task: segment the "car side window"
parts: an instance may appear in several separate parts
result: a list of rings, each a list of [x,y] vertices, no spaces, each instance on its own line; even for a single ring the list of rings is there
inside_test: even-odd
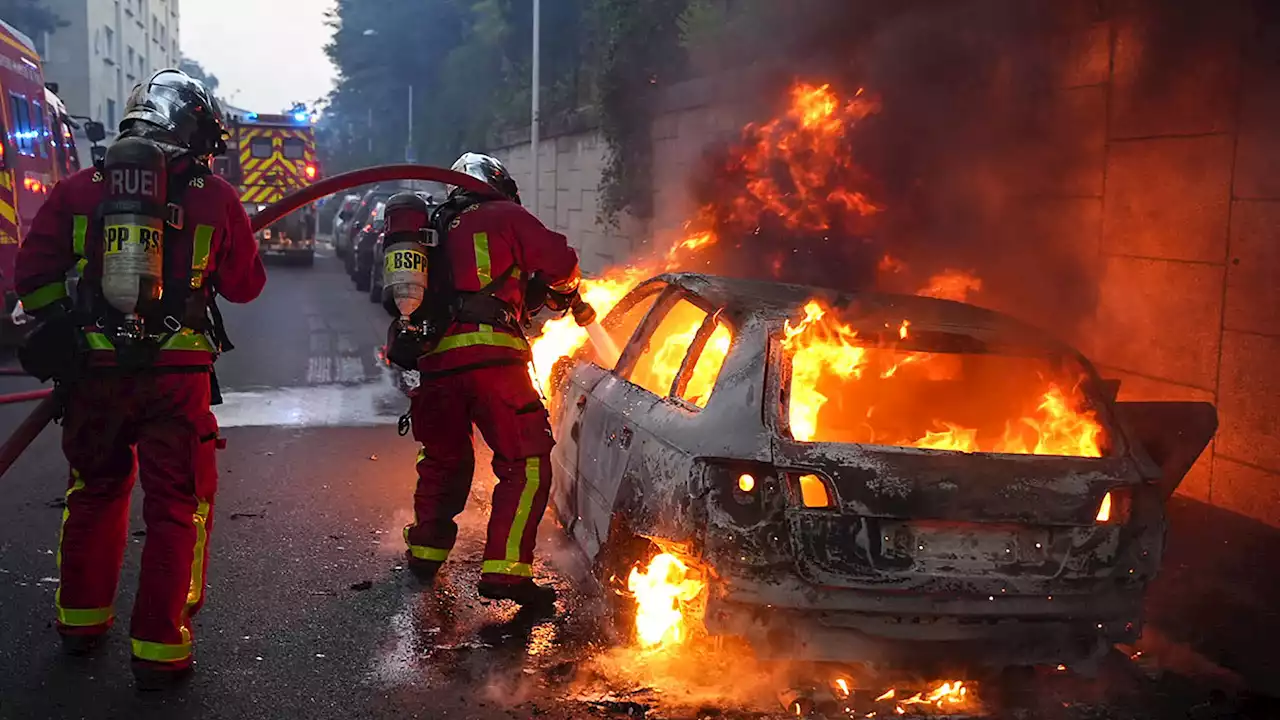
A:
[[[692,340],[681,371],[676,378],[672,396],[689,403],[699,408],[705,408],[732,343],[732,334],[728,326],[716,315],[707,319]]]
[[[655,328],[643,340],[644,344],[627,380],[662,398],[670,395],[687,353],[708,316],[706,311],[686,299],[682,298],[672,304]]]
[[[641,323],[662,294],[662,287],[654,287],[648,295],[643,297],[627,308],[611,312],[602,324],[619,351],[624,350],[634,334],[636,329]],[[612,371],[618,358],[603,359],[596,357],[593,362]]]
[[[272,157],[274,153],[273,143],[270,138],[256,138],[250,142],[251,157],[257,159],[264,159]]]

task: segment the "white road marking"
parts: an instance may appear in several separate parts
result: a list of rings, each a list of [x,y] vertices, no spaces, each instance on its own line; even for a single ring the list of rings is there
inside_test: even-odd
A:
[[[223,393],[223,404],[214,407],[213,411],[221,427],[348,427],[393,425],[408,408],[408,399],[387,382],[356,385],[287,388]]]

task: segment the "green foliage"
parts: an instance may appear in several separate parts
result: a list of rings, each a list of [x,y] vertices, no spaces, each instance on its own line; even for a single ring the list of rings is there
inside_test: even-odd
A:
[[[328,21],[335,34],[325,50],[340,72],[319,130],[326,166],[334,171],[402,159],[411,141],[420,161],[447,165],[463,151],[485,149],[496,132],[529,126],[532,17],[530,0],[426,0],[388,3],[383,0],[339,0]],[[577,82],[583,64],[581,11],[591,0],[549,0],[543,3],[542,42],[543,117],[550,117],[581,101]],[[409,86],[413,87],[413,138],[409,138]]]
[[[596,4],[595,28],[600,42],[601,68],[598,85],[601,132],[609,148],[601,184],[601,220],[616,225],[619,214],[626,210],[643,219],[652,215],[652,146],[650,126],[658,90],[677,80],[684,65],[680,44],[680,19],[690,0],[599,0]]]
[[[0,0],[0,17],[34,40],[39,43],[39,36],[46,32],[55,32],[58,28],[68,25],[54,11],[46,7],[44,0]]]
[[[212,93],[216,93],[219,86],[219,80],[216,75],[207,72],[199,62],[189,57],[183,56],[179,64],[178,69],[195,79],[200,80]]]

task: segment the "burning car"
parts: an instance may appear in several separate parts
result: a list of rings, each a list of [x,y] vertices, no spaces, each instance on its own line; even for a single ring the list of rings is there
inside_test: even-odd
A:
[[[1165,533],[1165,502],[1214,434],[1217,411],[1208,403],[1118,403],[1118,382],[1104,380],[1082,354],[1011,317],[967,304],[929,297],[847,292],[678,272],[639,283],[601,323],[617,350],[587,345],[558,362],[549,380],[556,437],[552,499],[559,521],[605,582],[661,549],[700,571],[706,587],[698,602],[706,632],[745,638],[759,656],[911,667],[935,664],[969,667],[1074,663],[1097,657],[1114,643],[1134,641],[1141,631],[1143,590],[1159,569]]]

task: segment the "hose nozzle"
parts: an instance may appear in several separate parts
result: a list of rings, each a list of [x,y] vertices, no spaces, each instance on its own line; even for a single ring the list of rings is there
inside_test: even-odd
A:
[[[595,322],[597,315],[593,307],[587,303],[579,296],[575,296],[570,308],[576,323],[581,327],[585,327]]]

